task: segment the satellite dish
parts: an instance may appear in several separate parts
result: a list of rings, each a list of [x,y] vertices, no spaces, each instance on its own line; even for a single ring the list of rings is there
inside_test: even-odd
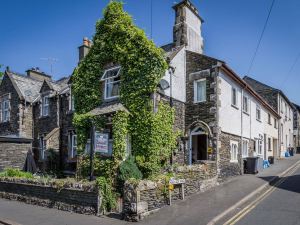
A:
[[[170,87],[169,82],[164,79],[161,79],[160,84],[159,82],[159,86],[160,86],[162,90],[165,90]]]

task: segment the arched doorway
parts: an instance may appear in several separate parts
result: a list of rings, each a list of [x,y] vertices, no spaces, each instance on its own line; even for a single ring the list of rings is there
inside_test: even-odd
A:
[[[211,136],[211,132],[209,126],[203,122],[199,121],[198,121],[192,125],[189,131],[189,163],[190,165],[204,160],[208,160],[209,158],[209,152],[210,146],[209,137]]]

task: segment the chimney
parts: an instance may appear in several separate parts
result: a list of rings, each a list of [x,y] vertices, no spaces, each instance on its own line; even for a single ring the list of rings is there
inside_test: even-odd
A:
[[[52,79],[52,77],[51,76],[44,73],[45,72],[40,71],[39,67],[34,67],[36,68],[32,68],[26,71],[28,77],[29,77],[33,79],[42,81],[46,80],[51,81]]]
[[[187,50],[202,54],[203,52],[203,39],[201,33],[201,26],[204,21],[202,20],[196,7],[192,4],[190,0],[184,0],[172,7],[175,11],[175,24],[173,28],[173,40],[176,47],[184,45],[186,46]]]
[[[84,37],[83,40],[83,46],[82,44],[79,48],[79,62],[83,60],[83,59],[88,53],[92,45],[92,42],[86,37]]]

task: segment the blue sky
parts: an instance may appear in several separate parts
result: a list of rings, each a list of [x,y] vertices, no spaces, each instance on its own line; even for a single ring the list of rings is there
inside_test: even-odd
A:
[[[29,68],[37,66],[46,72],[50,73],[50,66],[48,62],[40,59],[49,57],[59,59],[54,65],[54,79],[71,74],[78,61],[78,47],[82,42],[83,36],[92,37],[94,32],[96,20],[102,17],[102,10],[110,0],[53,0],[49,1],[33,0],[1,0],[0,27],[0,64],[8,65],[13,70],[22,73]],[[199,10],[201,16],[205,21],[202,28],[202,33],[205,41],[204,48],[205,54],[223,60],[241,76],[246,74],[266,18],[272,0],[192,0]],[[263,39],[252,69],[249,75],[284,91],[292,101],[300,104],[300,77],[298,73],[300,69],[300,59],[289,74],[291,68],[300,52],[300,27],[298,23],[300,19],[300,0],[277,0],[275,4]],[[172,29],[174,21],[174,13],[171,7],[176,0],[153,0],[153,39],[158,46],[172,42]],[[150,0],[123,0],[126,9],[133,17],[136,24],[150,36]]]

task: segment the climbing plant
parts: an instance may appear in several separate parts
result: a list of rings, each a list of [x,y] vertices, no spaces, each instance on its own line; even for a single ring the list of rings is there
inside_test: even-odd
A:
[[[155,46],[153,42],[147,38],[143,30],[136,27],[131,17],[128,13],[124,12],[122,3],[115,1],[111,1],[105,10],[103,18],[96,23],[96,30],[93,40],[93,44],[87,56],[80,62],[79,66],[75,69],[72,80],[72,90],[75,97],[75,103],[76,113],[74,117],[74,124],[77,129],[78,141],[78,148],[82,150],[85,145],[91,123],[92,120],[101,121],[105,121],[101,116],[96,119],[89,114],[89,111],[100,105],[102,97],[101,83],[100,79],[105,69],[111,65],[121,65],[121,73],[120,100],[130,113],[122,112],[117,112],[114,116],[112,121],[113,127],[113,144],[112,171],[116,171],[125,156],[126,148],[126,140],[128,133],[131,135],[132,145],[132,153],[136,160],[137,165],[142,172],[144,177],[148,177],[159,172],[167,161],[172,150],[176,145],[177,134],[173,132],[174,116],[174,110],[167,104],[159,103],[157,112],[154,114],[153,104],[151,100],[151,94],[155,93],[159,82],[164,75],[167,68],[167,64],[165,59],[163,50]],[[105,125],[100,122],[98,126]]]

